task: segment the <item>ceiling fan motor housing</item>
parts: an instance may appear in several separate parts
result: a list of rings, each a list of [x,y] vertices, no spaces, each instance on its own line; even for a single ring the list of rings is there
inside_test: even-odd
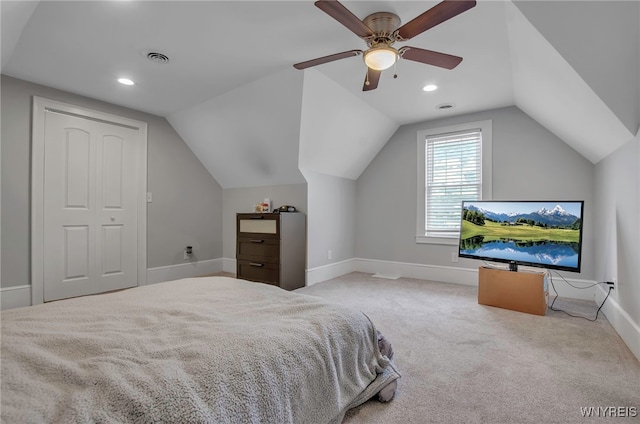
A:
[[[400,26],[401,22],[400,18],[395,14],[390,12],[376,12],[363,19],[363,23],[375,34],[367,41],[370,46],[373,46],[379,44],[385,44],[389,45],[396,41],[395,32]]]

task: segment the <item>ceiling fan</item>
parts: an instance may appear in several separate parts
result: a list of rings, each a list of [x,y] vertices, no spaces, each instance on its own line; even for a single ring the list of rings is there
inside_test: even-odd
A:
[[[315,5],[366,42],[368,49],[364,51],[360,50],[351,50],[322,57],[294,64],[295,68],[300,70],[330,62],[362,54],[367,67],[367,71],[363,91],[368,91],[376,88],[382,71],[389,68],[400,58],[453,70],[462,61],[461,57],[414,47],[404,46],[398,49],[392,47],[394,43],[408,40],[437,25],[475,6],[476,0],[446,0],[433,7],[402,26],[400,19],[396,14],[389,12],[380,12],[374,13],[361,20],[351,12],[337,0],[317,0]]]

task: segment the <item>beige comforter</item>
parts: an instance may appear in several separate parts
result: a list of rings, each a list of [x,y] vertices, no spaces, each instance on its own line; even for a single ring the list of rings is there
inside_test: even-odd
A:
[[[216,423],[320,423],[340,422],[346,410],[367,400],[399,375],[391,362],[378,351],[375,328],[365,315],[329,303],[319,298],[284,291],[276,287],[223,277],[180,280],[136,288],[117,293],[73,299],[1,312],[1,418],[6,423],[50,422],[153,423],[211,422]]]

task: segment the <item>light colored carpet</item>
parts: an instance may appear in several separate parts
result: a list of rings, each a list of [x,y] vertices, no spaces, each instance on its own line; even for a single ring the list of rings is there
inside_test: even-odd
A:
[[[640,422],[640,364],[601,313],[596,323],[570,317],[560,312],[548,311],[546,316],[537,316],[477,304],[477,287],[402,278],[397,280],[380,279],[361,273],[352,273],[341,277],[297,290],[301,293],[318,296],[364,311],[392,343],[395,353],[394,361],[402,374],[395,399],[387,404],[370,401],[348,413],[344,424],[375,423],[532,423]],[[609,407],[636,408],[637,417],[620,418],[583,418],[580,410],[585,407]],[[559,298],[554,307],[594,318],[596,309],[595,303]]]

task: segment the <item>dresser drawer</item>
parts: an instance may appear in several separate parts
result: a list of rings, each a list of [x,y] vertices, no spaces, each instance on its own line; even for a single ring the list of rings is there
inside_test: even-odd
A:
[[[237,260],[237,278],[277,285],[279,284],[279,265],[276,263],[254,261],[242,260]]]
[[[280,255],[280,241],[277,239],[259,237],[240,237],[237,241],[237,247],[236,258],[251,261],[255,261],[278,262]]]
[[[264,238],[270,238],[279,239],[280,226],[279,215],[277,214],[237,214],[237,237]]]

